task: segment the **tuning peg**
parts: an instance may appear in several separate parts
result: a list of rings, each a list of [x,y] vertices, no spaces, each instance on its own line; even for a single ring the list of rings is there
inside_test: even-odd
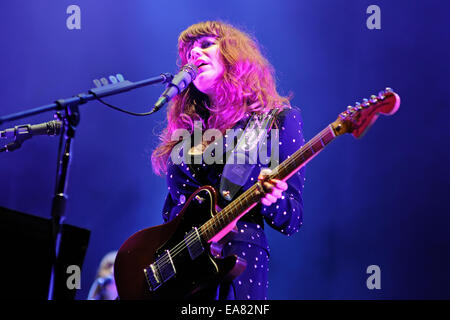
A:
[[[393,91],[390,87],[386,87],[388,88],[385,88],[384,92],[385,90],[385,93],[392,93]]]
[[[383,100],[385,98],[384,94],[386,93],[384,91],[380,91],[378,94],[378,98],[379,100]]]
[[[371,101],[369,102],[373,104],[377,102],[378,101],[377,96],[373,95],[372,94],[369,101]]]
[[[346,111],[348,114],[352,114],[356,112],[356,110],[353,106],[349,105],[348,107],[347,105],[347,111]]]
[[[361,101],[363,101],[362,106],[364,108],[370,107],[369,106],[370,104],[368,99],[365,98]]]

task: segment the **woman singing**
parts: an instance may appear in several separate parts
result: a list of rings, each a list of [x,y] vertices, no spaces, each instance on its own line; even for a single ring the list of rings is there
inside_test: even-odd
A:
[[[302,223],[302,210],[303,169],[286,181],[266,178],[270,172],[269,163],[258,158],[256,162],[235,165],[234,169],[241,170],[236,182],[225,171],[227,160],[233,149],[227,142],[227,135],[239,129],[245,130],[251,120],[264,115],[268,121],[263,129],[267,132],[264,141],[257,145],[265,145],[270,153],[270,167],[276,161],[282,162],[303,145],[302,125],[299,111],[290,107],[288,99],[279,95],[277,91],[272,67],[260,52],[257,42],[244,32],[226,23],[214,21],[208,21],[192,25],[180,34],[178,42],[179,65],[194,64],[199,70],[197,76],[187,89],[173,99],[169,106],[167,114],[167,126],[160,136],[161,142],[152,155],[153,168],[158,175],[166,175],[169,190],[163,211],[163,218],[166,223],[176,217],[191,194],[201,186],[210,185],[219,191],[219,207],[224,207],[259,180],[262,194],[261,201],[238,221],[234,230],[221,239],[223,256],[236,255],[246,260],[247,265],[243,273],[231,281],[224,281],[205,293],[204,298],[245,300],[250,299],[267,299],[269,261],[269,248],[264,231],[264,223],[286,235],[297,232]],[[174,159],[174,148],[180,144],[179,137],[173,138],[177,129],[183,129],[193,136],[197,123],[203,132],[214,129],[223,135],[223,139],[202,140],[197,144],[192,141],[187,150],[182,150],[186,156],[182,162]],[[224,144],[223,151],[223,161],[210,162],[206,156],[199,161],[185,161],[190,157],[202,155],[218,143]],[[209,151],[216,160],[222,156]],[[240,145],[237,135],[235,145]],[[227,188],[227,184],[233,188],[231,192]]]

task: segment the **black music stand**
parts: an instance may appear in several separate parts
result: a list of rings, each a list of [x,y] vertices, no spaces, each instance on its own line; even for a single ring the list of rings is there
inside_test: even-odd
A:
[[[0,268],[0,299],[9,299],[47,300],[51,270],[53,261],[53,245],[51,219],[43,218],[0,207],[0,253],[1,257]],[[54,300],[74,300],[77,289],[70,289],[67,285],[67,280],[71,273],[67,273],[68,266],[77,265],[82,269],[91,231],[63,223],[62,241],[55,270],[54,289]]]

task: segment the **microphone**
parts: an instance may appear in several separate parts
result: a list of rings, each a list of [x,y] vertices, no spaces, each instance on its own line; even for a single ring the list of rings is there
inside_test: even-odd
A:
[[[61,132],[62,122],[57,120],[46,122],[44,123],[33,125],[28,124],[24,125],[20,125],[13,128],[10,128],[0,132],[0,138],[11,138],[16,137],[22,135],[48,135],[50,136],[59,134]]]
[[[198,68],[193,64],[185,64],[181,69],[174,77],[172,81],[168,85],[165,91],[161,95],[155,104],[153,109],[150,113],[156,112],[158,110],[165,104],[171,100],[175,96],[183,91],[196,77],[198,72]]]

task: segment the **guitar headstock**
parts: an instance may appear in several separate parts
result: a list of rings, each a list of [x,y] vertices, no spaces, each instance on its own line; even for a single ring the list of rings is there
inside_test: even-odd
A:
[[[368,99],[363,99],[362,103],[357,102],[354,106],[348,106],[346,111],[342,112],[338,117],[336,121],[331,124],[336,136],[346,133],[352,133],[355,138],[360,138],[376,120],[380,113],[386,115],[392,115],[397,111],[400,105],[400,98],[391,88],[387,88],[378,94],[378,96],[373,95]]]

